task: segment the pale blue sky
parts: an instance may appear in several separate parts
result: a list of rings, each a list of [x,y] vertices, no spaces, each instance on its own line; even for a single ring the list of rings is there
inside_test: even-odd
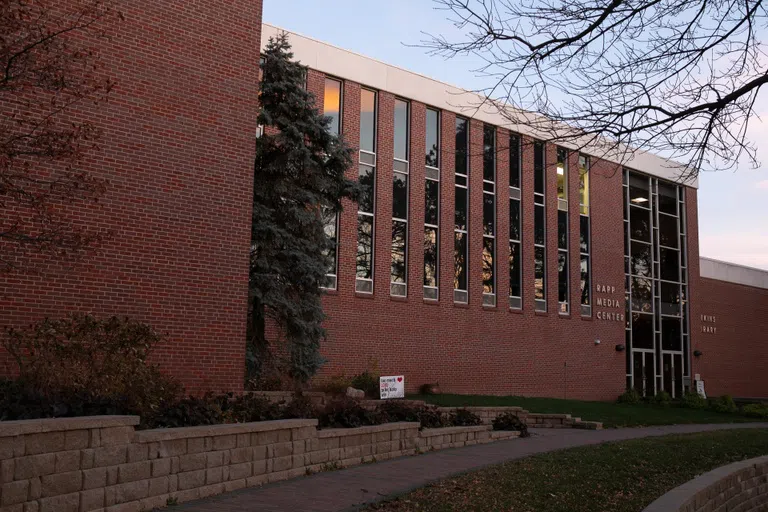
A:
[[[405,46],[417,43],[424,38],[423,31],[450,35],[455,29],[442,11],[435,10],[431,0],[390,0],[384,3],[367,0],[264,0],[264,21],[295,32],[410,70],[468,89],[478,89],[488,84],[471,72],[480,62],[469,57],[447,60],[428,55],[424,49]],[[768,89],[758,101],[758,110],[766,121],[754,120],[751,127],[752,138],[757,143],[762,164],[756,171],[743,164],[736,172],[705,173],[700,176],[699,207],[701,255],[768,270],[768,141],[768,113]]]

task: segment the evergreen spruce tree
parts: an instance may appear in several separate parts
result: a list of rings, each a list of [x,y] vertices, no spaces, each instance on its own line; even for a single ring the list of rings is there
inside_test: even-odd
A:
[[[341,210],[341,198],[357,198],[358,184],[345,178],[345,173],[352,164],[352,152],[342,140],[328,131],[330,120],[316,109],[314,96],[305,89],[306,68],[294,61],[287,36],[282,34],[271,39],[263,55],[259,122],[264,128],[264,134],[257,139],[254,181],[250,275],[251,314],[249,334],[248,368],[250,377],[258,376],[265,359],[274,355],[275,350],[284,357],[288,371],[295,381],[303,382],[315,374],[323,362],[319,352],[320,342],[327,336],[322,324],[325,317],[321,305],[322,286],[330,264],[329,252],[336,248],[324,231],[326,222]],[[269,319],[275,323],[277,333],[269,339],[265,328]]]

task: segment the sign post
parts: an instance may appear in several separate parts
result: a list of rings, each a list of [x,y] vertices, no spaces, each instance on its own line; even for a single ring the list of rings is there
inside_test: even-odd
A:
[[[380,377],[380,398],[383,400],[395,398],[405,398],[404,387],[404,376],[400,375],[401,376],[388,376]]]

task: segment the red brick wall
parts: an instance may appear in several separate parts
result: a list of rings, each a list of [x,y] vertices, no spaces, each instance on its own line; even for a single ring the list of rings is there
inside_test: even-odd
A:
[[[181,378],[190,391],[242,389],[243,379],[249,240],[262,0],[235,0],[208,2],[161,2],[144,0],[119,3],[126,20],[119,24],[102,50],[107,72],[117,82],[108,104],[86,114],[104,131],[99,152],[91,155],[85,168],[94,175],[109,179],[109,187],[98,211],[88,211],[88,222],[114,231],[114,239],[84,267],[66,273],[51,263],[47,276],[0,276],[0,326],[26,324],[45,316],[59,316],[74,311],[126,315],[148,322],[168,337],[169,342],[157,351],[156,359],[165,369]]]
[[[579,309],[578,175],[576,154],[570,159],[570,227],[571,315],[563,316],[557,314],[557,240],[556,147],[547,147],[547,284],[548,313],[534,314],[533,289],[533,153],[529,138],[523,148],[523,311],[508,310],[508,131],[498,129],[497,186],[496,308],[482,306],[482,122],[471,121],[469,305],[453,303],[454,128],[455,114],[442,112],[440,219],[440,299],[438,303],[423,300],[424,144],[425,105],[411,102],[411,150],[408,266],[408,298],[391,298],[389,294],[391,235],[393,95],[379,92],[376,234],[374,290],[372,297],[354,293],[354,265],[356,250],[356,205],[348,202],[340,219],[339,276],[338,289],[327,294],[324,303],[329,337],[322,350],[328,361],[319,378],[341,373],[355,374],[375,362],[381,374],[405,374],[410,392],[427,382],[439,382],[444,392],[510,394],[600,399],[614,399],[625,387],[625,355],[615,351],[615,344],[624,343],[624,323],[595,319],[598,310],[623,314],[623,309],[594,308],[592,318],[580,318]],[[617,165],[595,160],[592,165],[593,282],[613,286],[618,290],[611,298],[622,300],[624,292],[621,172]],[[355,148],[359,138],[359,85],[346,80],[344,94],[343,129],[346,140]],[[322,97],[322,74],[310,71],[309,88]],[[348,175],[356,178],[356,167]]]
[[[727,394],[737,397],[768,397],[768,380],[766,373],[768,366],[768,290],[701,277],[696,302],[700,305],[697,316],[692,318],[692,328],[694,339],[693,349],[703,352],[700,357],[693,357],[693,367],[695,372],[700,374],[705,383],[705,389],[708,395],[715,396]],[[715,322],[703,322],[700,315],[715,316]],[[702,327],[716,327],[716,332],[702,332]]]

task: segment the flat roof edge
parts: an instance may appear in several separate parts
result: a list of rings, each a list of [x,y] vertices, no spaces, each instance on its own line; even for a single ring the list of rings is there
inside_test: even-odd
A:
[[[265,48],[269,38],[281,32],[288,32],[295,58],[310,68],[336,77],[353,81],[372,88],[417,101],[433,107],[463,115],[536,138],[538,134],[528,126],[518,124],[514,125],[495,108],[483,107],[485,100],[483,96],[409,70],[404,69],[268,23],[263,23],[261,48]],[[685,170],[684,165],[643,150],[621,148],[607,152],[593,143],[582,149],[584,153],[622,165],[633,170],[671,181],[680,182],[680,176]],[[698,188],[698,178],[680,183],[693,188]],[[563,143],[563,147],[569,147],[569,143]],[[571,150],[577,146],[572,143]]]
[[[700,257],[700,277],[749,286],[757,288],[768,289],[768,270],[761,269],[715,259],[704,257]]]

